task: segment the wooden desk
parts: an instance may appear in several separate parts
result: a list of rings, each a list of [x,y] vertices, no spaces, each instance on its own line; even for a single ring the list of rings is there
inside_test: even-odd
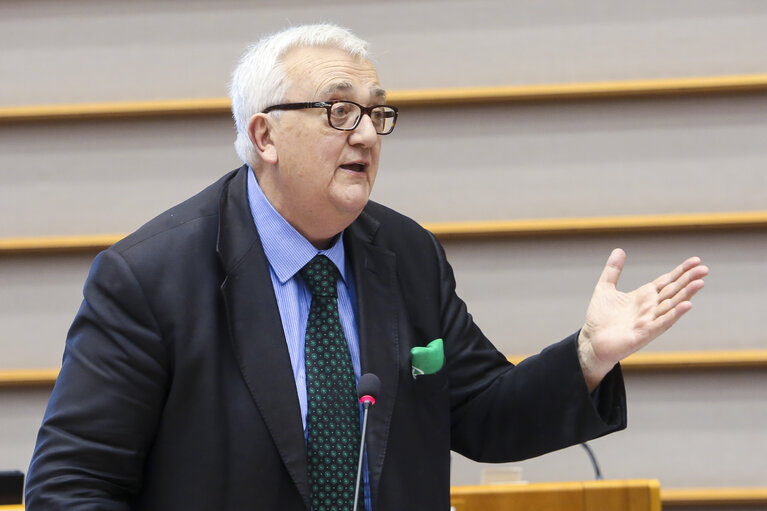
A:
[[[533,511],[661,511],[660,486],[658,480],[612,480],[604,481],[566,482],[452,487],[451,492],[451,502],[456,511],[512,511],[516,510]]]
[[[767,508],[767,488],[707,488],[667,489],[658,494],[658,482],[653,480],[626,480],[622,481],[601,481],[527,484],[523,485],[506,485],[453,487],[451,491],[452,499],[457,511],[494,511],[500,509],[504,511],[556,511],[560,510],[587,511],[635,511],[639,510],[660,511],[659,497],[665,507],[698,507],[731,509],[735,507],[746,509]],[[24,511],[24,507],[20,505],[0,506],[0,511]]]
[[[605,481],[565,482],[452,487],[451,492],[451,501],[456,511],[647,511],[661,511],[660,490],[659,482],[655,480],[612,480]],[[0,511],[24,511],[23,506],[0,506]]]

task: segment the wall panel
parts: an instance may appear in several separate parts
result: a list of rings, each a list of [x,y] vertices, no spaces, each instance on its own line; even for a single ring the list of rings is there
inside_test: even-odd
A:
[[[705,287],[695,299],[693,309],[675,327],[647,349],[660,351],[719,350],[746,348],[765,348],[767,341],[761,321],[767,277],[767,237],[762,231],[753,233],[657,234],[549,239],[530,239],[484,242],[447,242],[446,251],[456,274],[458,292],[467,303],[470,311],[487,336],[505,353],[536,353],[550,343],[565,337],[582,326],[589,299],[611,249],[620,246],[628,253],[628,259],[617,288],[628,292],[668,271],[689,256],[698,255],[712,268]]]
[[[270,1],[146,0],[133,1],[43,0],[5,0],[0,5],[0,69],[13,70],[14,80],[0,80],[0,105],[210,96],[223,96],[230,71],[244,46],[261,35],[292,24],[331,21],[348,26],[371,42],[382,79],[391,88],[418,88],[442,86],[572,82],[601,80],[764,72],[763,56],[767,50],[767,5],[758,0],[723,1],[713,0],[650,1],[620,4],[598,0],[574,3],[563,0],[539,2],[401,0],[387,3],[312,2],[307,0]]]
[[[75,255],[2,257],[0,263],[0,370],[15,369],[60,368],[66,334],[82,300],[82,288],[94,254]]]
[[[628,428],[624,431],[589,442],[596,454],[605,478],[658,478],[662,488],[763,486],[767,478],[767,444],[764,433],[767,428],[767,374],[764,370],[753,371],[715,371],[668,373],[632,373],[627,376],[628,412]],[[593,478],[593,472],[586,454],[578,445],[537,458],[509,465],[523,467],[523,479],[533,482],[556,480],[580,480]],[[495,470],[504,465],[477,464],[454,454],[452,484],[480,484],[479,474],[483,469]]]
[[[514,104],[433,109],[404,109],[396,131],[384,140],[381,166],[373,198],[423,222],[466,220],[634,215],[639,214],[760,210],[767,206],[767,158],[762,141],[767,139],[767,93],[724,96]],[[0,172],[5,176],[0,191],[0,216],[11,220],[0,225],[0,237],[128,232],[240,164],[232,148],[234,133],[231,120],[224,116],[191,116],[184,117],[13,124],[0,125]]]
[[[1,237],[23,237],[107,233],[125,233],[134,230],[157,214],[203,189],[228,171],[241,165],[233,149],[233,122],[225,117],[191,117],[154,120],[144,119],[0,125],[0,172],[4,176],[0,194],[0,216],[6,219],[0,228]]]

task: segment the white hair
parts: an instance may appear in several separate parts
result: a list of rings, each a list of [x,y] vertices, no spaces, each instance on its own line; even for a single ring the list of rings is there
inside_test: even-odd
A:
[[[248,47],[240,59],[233,73],[229,91],[232,104],[232,112],[237,132],[237,137],[234,144],[238,156],[253,168],[259,162],[260,158],[249,137],[248,127],[251,117],[269,106],[282,102],[290,85],[286,75],[282,60],[288,51],[297,47],[328,47],[340,49],[356,58],[368,58],[367,43],[346,29],[332,24],[317,24],[292,27],[265,37]]]

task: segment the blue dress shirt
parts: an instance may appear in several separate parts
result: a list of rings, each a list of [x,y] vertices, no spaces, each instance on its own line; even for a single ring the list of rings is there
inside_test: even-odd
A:
[[[352,272],[346,260],[342,235],[328,250],[318,250],[281,216],[264,195],[256,179],[253,170],[248,171],[248,196],[251,212],[258,231],[269,266],[271,279],[276,297],[291,363],[300,407],[305,437],[306,433],[307,398],[305,364],[305,333],[311,300],[311,293],[297,272],[319,253],[327,256],[337,267],[341,277],[337,282],[339,316],[348,345],[355,377],[358,382],[361,371],[357,324],[356,296]],[[365,490],[365,506],[367,511],[371,510],[367,464],[365,459],[363,475]]]

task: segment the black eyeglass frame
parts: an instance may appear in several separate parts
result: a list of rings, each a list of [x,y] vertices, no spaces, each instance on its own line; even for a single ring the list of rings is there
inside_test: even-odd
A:
[[[265,114],[275,110],[294,110],[314,108],[325,108],[327,112],[328,124],[334,129],[341,131],[352,131],[358,127],[363,115],[367,115],[372,118],[371,115],[374,109],[384,107],[393,110],[394,113],[391,128],[389,131],[383,133],[376,131],[376,133],[383,136],[391,133],[396,125],[398,114],[398,109],[394,106],[382,104],[365,107],[355,102],[347,100],[332,100],[320,102],[302,102],[273,105],[266,108],[261,112]],[[352,127],[346,128],[340,128],[333,125],[331,119],[331,110],[333,105],[339,103],[348,103],[357,106],[360,110],[360,114],[357,118]]]

